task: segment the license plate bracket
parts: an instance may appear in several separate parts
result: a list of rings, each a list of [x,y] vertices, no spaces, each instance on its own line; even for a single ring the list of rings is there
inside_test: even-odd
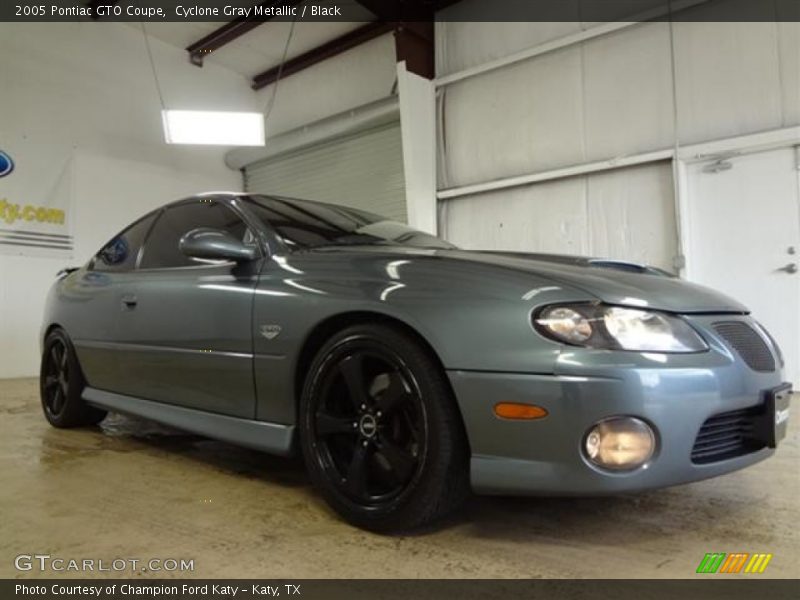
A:
[[[755,424],[754,436],[770,448],[776,448],[779,442],[786,436],[789,413],[789,406],[792,389],[792,384],[786,383],[764,392],[764,405],[765,409],[760,418]]]

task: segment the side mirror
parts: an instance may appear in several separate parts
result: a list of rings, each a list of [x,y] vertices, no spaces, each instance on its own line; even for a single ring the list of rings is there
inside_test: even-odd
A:
[[[256,247],[246,245],[226,231],[212,228],[197,228],[186,233],[179,242],[179,247],[182,253],[192,258],[216,260],[226,260],[238,262],[252,261],[258,255]]]

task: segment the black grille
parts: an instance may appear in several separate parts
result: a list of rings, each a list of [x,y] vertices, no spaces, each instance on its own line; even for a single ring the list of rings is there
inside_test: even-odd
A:
[[[761,336],[749,325],[740,321],[725,321],[713,323],[713,327],[736,351],[751,369],[761,372],[774,372],[776,367],[774,358],[769,348]]]
[[[691,455],[692,463],[704,464],[732,458],[753,452],[765,447],[764,443],[754,438],[756,424],[765,409],[761,406],[718,414],[706,420],[698,433]]]

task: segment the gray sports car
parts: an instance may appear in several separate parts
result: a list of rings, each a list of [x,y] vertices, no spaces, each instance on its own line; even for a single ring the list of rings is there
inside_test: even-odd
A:
[[[411,528],[445,514],[473,491],[486,494],[596,495],[648,489],[703,479],[740,469],[769,457],[787,429],[790,386],[781,382],[781,353],[771,336],[736,301],[653,268],[622,262],[561,256],[459,250],[443,240],[360,210],[274,196],[216,193],[182,200],[151,212],[114,237],[83,267],[62,272],[49,294],[42,332],[41,397],[45,416],[56,428],[96,424],[109,410],[138,415],[215,438],[282,455],[301,449],[312,480],[333,508],[353,524],[381,531]]]

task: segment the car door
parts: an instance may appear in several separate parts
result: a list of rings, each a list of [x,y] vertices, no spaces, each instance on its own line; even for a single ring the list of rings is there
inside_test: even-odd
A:
[[[88,385],[97,389],[118,391],[118,347],[116,343],[118,323],[124,291],[136,266],[141,247],[158,214],[154,212],[143,217],[110,240],[93,258],[65,294],[69,301],[65,303],[67,327]]]
[[[138,268],[125,287],[117,334],[119,364],[118,385],[122,393],[140,398],[223,414],[251,418],[255,415],[255,398],[253,377],[252,322],[253,299],[262,259],[241,263],[191,258],[180,252],[179,241],[183,235],[195,228],[206,227],[225,230],[246,242],[255,244],[255,237],[240,215],[224,202],[202,198],[167,207],[154,224],[143,247]]]

